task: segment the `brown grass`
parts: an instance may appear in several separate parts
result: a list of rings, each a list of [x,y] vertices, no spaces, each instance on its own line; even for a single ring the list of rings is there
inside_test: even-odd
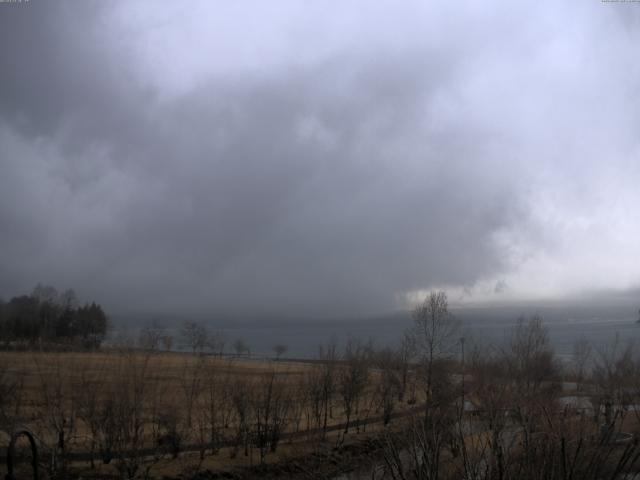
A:
[[[143,397],[145,415],[160,407],[180,418],[178,423],[184,422],[185,408],[185,390],[191,375],[206,377],[208,371],[220,384],[218,395],[228,395],[229,390],[222,387],[239,382],[248,385],[249,390],[263,388],[265,379],[273,375],[287,398],[295,402],[303,396],[304,385],[314,364],[282,361],[258,361],[235,358],[204,357],[177,353],[154,353],[116,350],[89,353],[79,352],[52,353],[44,352],[0,352],[0,371],[4,372],[4,377],[19,382],[20,418],[19,423],[35,433],[44,447],[43,452],[55,449],[58,435],[52,424],[56,409],[65,415],[76,416],[77,396],[94,387],[98,393],[95,402],[105,402],[109,396],[117,395],[125,379],[133,380],[131,384],[144,384],[147,394]],[[201,460],[197,452],[181,454],[176,460],[167,455],[154,460],[153,475],[175,475],[194,469],[231,470],[259,463],[260,459],[257,449],[250,449],[246,457],[242,449],[233,457],[231,448],[224,448],[215,456],[208,454]],[[310,452],[318,440],[318,435],[283,440],[275,453],[269,453],[265,461],[276,462],[287,456]],[[91,434],[89,426],[76,417],[66,440],[66,453],[88,453]],[[199,438],[195,431],[195,426],[203,412],[195,408],[192,428],[181,427],[185,445],[199,444]],[[363,402],[368,405],[366,413],[361,413],[360,417],[379,415],[379,411],[372,407],[374,386],[371,384]],[[337,394],[329,424],[337,425],[345,421]],[[91,474],[117,474],[114,463],[103,465],[97,460]],[[227,439],[233,438],[237,420],[233,416],[222,432]],[[346,441],[342,432],[331,432],[324,443],[336,444]],[[144,447],[153,447],[154,441],[147,428]],[[87,460],[71,464],[76,469],[87,471]],[[301,430],[313,427],[307,420],[307,415],[302,413]],[[289,418],[284,433],[293,431],[294,422]],[[366,430],[372,432],[381,427],[370,426]],[[200,389],[198,396],[207,394]]]

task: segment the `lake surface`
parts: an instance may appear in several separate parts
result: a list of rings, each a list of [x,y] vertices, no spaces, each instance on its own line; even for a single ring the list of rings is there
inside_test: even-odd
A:
[[[582,336],[593,345],[595,350],[608,348],[618,337],[619,344],[624,345],[631,341],[640,344],[640,324],[636,323],[637,309],[629,306],[565,307],[548,307],[540,308],[511,306],[499,308],[451,309],[461,324],[460,336],[482,344],[504,345],[510,338],[512,330],[520,316],[529,317],[537,313],[542,317],[549,333],[549,339],[560,357],[571,357],[574,343]],[[339,348],[344,345],[349,337],[372,342],[377,346],[395,346],[401,341],[404,331],[412,326],[410,313],[403,312],[378,318],[361,320],[293,321],[289,320],[281,322],[270,320],[242,323],[208,322],[210,329],[222,332],[226,339],[226,351],[230,353],[234,340],[241,339],[251,348],[252,355],[273,356],[273,345],[283,344],[288,347],[285,357],[302,358],[312,358],[316,356],[319,345],[333,341],[337,342]],[[171,329],[177,344],[178,330]],[[130,335],[135,336],[137,329],[131,328]]]

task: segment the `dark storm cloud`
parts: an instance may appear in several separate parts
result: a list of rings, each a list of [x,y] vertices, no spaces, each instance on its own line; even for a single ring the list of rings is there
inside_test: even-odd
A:
[[[364,314],[394,309],[405,293],[441,285],[468,286],[511,269],[500,235],[530,222],[524,198],[528,180],[515,156],[519,138],[505,138],[507,118],[488,123],[463,107],[469,86],[484,82],[470,54],[421,45],[399,51],[345,52],[304,65],[268,69],[267,73],[208,75],[184,93],[167,96],[134,74],[135,57],[105,27],[105,3],[33,3],[2,9],[0,20],[3,76],[0,97],[0,233],[0,293],[8,296],[42,281],[76,289],[107,304],[113,310],[183,310],[325,316]]]

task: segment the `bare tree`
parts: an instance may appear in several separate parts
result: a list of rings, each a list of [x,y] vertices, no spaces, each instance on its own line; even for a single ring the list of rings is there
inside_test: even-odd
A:
[[[234,425],[235,427],[235,437],[233,447],[230,454],[233,459],[236,456],[240,447],[244,447],[244,455],[248,456],[249,452],[250,434],[250,424],[251,408],[252,404],[251,399],[253,392],[252,386],[249,385],[247,379],[242,377],[237,377],[233,383],[231,391],[231,399],[234,407],[235,419]]]
[[[91,469],[95,468],[95,458],[96,451],[101,443],[100,438],[103,427],[104,419],[104,415],[103,410],[105,402],[105,393],[107,390],[105,383],[105,379],[108,374],[107,366],[105,360],[94,369],[90,369],[85,362],[80,366],[79,381],[78,387],[75,392],[77,406],[78,418],[83,422],[89,433],[89,448]]]
[[[344,413],[346,418],[345,425],[345,433],[349,433],[348,432],[353,413],[358,414],[361,399],[368,382],[369,376],[369,369],[367,353],[361,344],[350,338],[345,348],[344,361],[338,371],[338,389],[342,398]]]
[[[540,316],[536,315],[528,319],[520,317],[512,332],[511,339],[508,349],[505,353],[505,359],[511,371],[511,377],[524,389],[524,393],[532,394],[540,390],[543,381],[552,377],[558,373],[559,369],[554,357],[554,352],[549,342],[547,330]]]
[[[425,392],[428,400],[432,393],[435,362],[451,354],[453,345],[457,339],[456,335],[458,328],[458,323],[449,312],[446,292],[439,291],[430,293],[426,299],[413,310],[412,315],[414,321],[413,336],[416,348],[421,357],[425,370]]]
[[[506,432],[510,422],[509,413],[515,406],[518,398],[518,389],[510,374],[509,368],[502,355],[496,355],[493,351],[476,347],[470,356],[469,365],[472,381],[471,387],[474,393],[474,398],[480,423],[487,432],[487,444],[475,445],[476,450],[480,450],[487,464],[488,478],[505,478],[505,474],[513,446],[512,438],[507,438]],[[482,438],[471,437],[478,441]]]
[[[555,411],[558,391],[553,382],[558,377],[559,367],[555,359],[554,351],[549,341],[547,329],[543,324],[541,316],[535,315],[528,319],[520,318],[513,329],[507,350],[503,352],[502,360],[507,368],[508,378],[517,393],[509,409],[512,419],[517,427],[524,448],[525,462],[530,463],[535,463],[533,445],[535,432],[541,428],[541,422],[545,422],[545,412]]]
[[[615,339],[610,345],[606,345],[598,349],[594,363],[593,378],[596,390],[594,401],[597,405],[596,414],[600,411],[600,406],[604,406],[605,416],[605,425],[609,431],[613,431],[617,420],[623,421],[629,407],[633,403],[633,397],[635,390],[634,385],[637,381],[639,364],[634,358],[634,342],[621,343],[618,334]]]
[[[173,346],[173,336],[170,335],[165,333],[161,338],[161,342],[163,349],[167,352],[171,351]]]
[[[304,413],[308,411],[310,399],[309,398],[309,390],[307,386],[304,382],[304,378],[299,378],[299,380],[289,387],[289,394],[291,399],[289,411],[290,422],[293,426],[293,431],[296,433],[300,432]],[[307,428],[309,428],[311,424],[307,416]],[[293,436],[291,440],[293,442]]]
[[[162,431],[163,419],[171,414],[169,407],[160,403],[165,397],[158,375],[150,375],[150,363],[151,355],[147,353],[141,354],[135,351],[124,351],[120,356],[111,387],[113,390],[109,392],[106,403],[104,431],[105,437],[116,461],[116,465],[123,479],[133,479],[142,471],[147,478],[149,471],[161,458],[162,451],[160,438],[167,434]],[[144,448],[150,443],[159,449],[150,457]]]
[[[275,371],[272,371],[262,377],[261,381],[255,386],[254,393],[251,398],[252,402],[253,426],[253,434],[254,442],[259,450],[261,463],[263,464],[267,451],[276,452],[277,447],[283,430],[286,424],[290,402],[286,394],[285,384],[277,376]]]
[[[12,434],[16,425],[20,422],[23,403],[24,376],[11,371],[3,361],[0,365],[0,430],[8,434]]]
[[[197,400],[203,389],[203,379],[205,367],[205,358],[201,356],[195,359],[189,358],[184,359],[182,371],[180,377],[180,384],[183,394],[182,409],[184,412],[184,419],[185,423],[183,429],[185,438],[192,431],[193,421],[193,413]]]
[[[573,371],[578,391],[582,389],[582,384],[584,380],[586,370],[591,359],[592,351],[592,346],[584,336],[582,336],[573,344],[573,358],[572,356]]]
[[[320,366],[315,365],[308,370],[305,379],[305,396],[308,400],[307,407],[307,428],[310,429],[312,424],[319,429],[322,425],[322,421],[324,389],[322,384],[323,380],[323,372]]]
[[[398,390],[398,400],[403,402],[407,391],[411,369],[411,362],[416,353],[416,337],[409,331],[404,333],[398,352],[398,360],[400,372],[400,387]],[[412,398],[415,397],[415,389],[413,389],[413,393]]]
[[[238,339],[234,342],[233,347],[237,357],[239,357],[244,354],[249,354],[249,350],[250,351],[248,346],[243,339]]]
[[[406,428],[407,436],[400,441],[411,440],[398,451],[396,441],[391,441],[395,449],[395,455],[387,455],[389,470],[393,478],[405,478],[405,467],[397,461],[399,453],[402,449],[415,456],[416,463],[414,470],[420,473],[414,478],[436,479],[440,477],[441,457],[447,445],[452,445],[455,437],[455,428],[459,420],[456,397],[459,393],[453,386],[451,360],[457,340],[458,323],[449,311],[447,296],[444,291],[430,292],[423,302],[416,306],[412,313],[414,325],[409,334],[411,339],[404,344],[405,365],[408,370],[408,359],[414,347],[418,362],[415,372],[420,372],[423,383],[425,407],[421,420],[411,417]],[[455,455],[459,455],[456,446]]]
[[[379,351],[375,357],[375,366],[379,373],[379,378],[376,385],[375,394],[378,410],[382,410],[384,426],[389,423],[395,406],[396,397],[401,397],[402,382],[401,379],[403,374],[402,370],[401,351],[394,351],[389,348]]]
[[[180,332],[183,346],[190,349],[193,354],[201,352],[206,348],[209,337],[208,329],[203,325],[197,322],[191,321],[184,321]]]
[[[198,408],[200,412],[199,417],[199,424],[200,440],[202,444],[209,443],[212,454],[216,454],[222,442],[223,432],[225,428],[229,423],[230,414],[232,413],[233,406],[231,402],[230,384],[231,377],[228,369],[224,372],[220,371],[215,364],[208,362],[203,373],[203,394],[199,396]],[[201,456],[204,456],[204,447],[201,451]]]
[[[209,337],[208,343],[208,347],[212,353],[218,356],[222,357],[226,343],[226,339],[225,334],[219,331],[214,331]]]
[[[70,358],[66,363],[64,357],[56,356],[53,362],[49,357],[45,360],[37,354],[33,358],[38,375],[38,383],[39,393],[46,406],[41,412],[41,419],[44,430],[43,438],[51,439],[53,443],[50,447],[52,457],[50,467],[50,474],[66,476],[67,463],[66,456],[69,449],[69,444],[76,429],[77,411],[77,399],[71,390],[71,383],[68,379],[68,371],[74,371],[74,359]]]
[[[288,349],[287,345],[283,344],[275,344],[272,349],[276,355],[276,360],[279,360],[280,358]]]
[[[152,324],[144,327],[140,330],[137,341],[138,347],[146,350],[155,351],[159,349],[165,335],[165,329],[161,327],[158,323],[154,322]]]
[[[320,404],[322,423],[322,427],[323,435],[326,434],[329,416],[331,416],[331,409],[334,395],[336,388],[336,377],[335,373],[337,356],[336,351],[337,346],[335,342],[331,342],[325,346],[320,346],[319,351],[319,357],[320,363],[319,367],[318,384],[320,396]]]

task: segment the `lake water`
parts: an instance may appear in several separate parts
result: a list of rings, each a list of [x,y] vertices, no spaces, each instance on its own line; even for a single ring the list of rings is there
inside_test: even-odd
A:
[[[520,308],[516,307],[463,309],[451,309],[461,324],[460,336],[485,344],[501,345],[508,341],[519,316],[527,317],[538,313],[543,319],[549,333],[549,338],[560,358],[570,356],[577,338],[584,337],[597,349],[603,349],[612,344],[617,337],[622,346],[628,342],[640,342],[640,324],[636,323],[637,309],[630,307],[593,307],[572,307]],[[230,354],[234,340],[241,339],[250,347],[252,355],[271,356],[274,344],[285,344],[288,348],[285,357],[302,358],[313,358],[317,353],[320,344],[336,341],[339,347],[344,345],[350,336],[364,341],[371,340],[376,346],[397,345],[400,341],[404,331],[412,326],[411,316],[406,312],[368,320],[292,321],[257,321],[250,323],[209,322],[210,329],[221,331],[226,337],[226,349]],[[131,330],[130,335],[135,335],[135,329]],[[175,329],[172,334],[179,336]]]

